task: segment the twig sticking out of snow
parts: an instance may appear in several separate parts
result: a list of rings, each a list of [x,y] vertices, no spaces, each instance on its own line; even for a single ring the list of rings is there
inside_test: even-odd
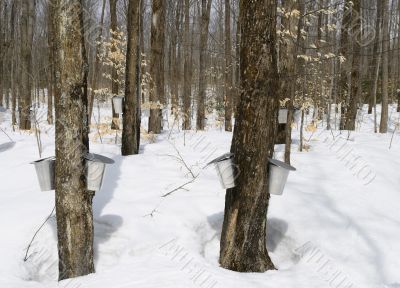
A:
[[[186,186],[192,183],[196,180],[199,175],[196,176],[195,175],[193,179],[178,187],[163,195],[160,197],[164,198],[171,195],[172,194],[177,191],[182,190],[188,190],[184,188],[186,187]]]
[[[0,130],[8,137],[11,142],[14,142],[10,136],[0,127]]]
[[[49,215],[39,228],[35,233],[30,242],[26,250],[26,253],[24,258],[24,262],[25,262],[29,259],[31,255],[29,257],[28,255],[30,248],[34,240],[39,232],[44,226],[48,220],[52,217],[55,210],[55,205]]]

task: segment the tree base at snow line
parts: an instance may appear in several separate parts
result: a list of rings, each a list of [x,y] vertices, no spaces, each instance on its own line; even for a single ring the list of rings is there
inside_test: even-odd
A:
[[[276,144],[285,144],[286,142],[287,128],[287,124],[279,124],[278,127],[275,143]]]
[[[221,266],[228,269],[241,272],[264,272],[275,268],[268,254],[266,245],[267,213],[270,199],[268,181],[269,174],[268,159],[273,157],[277,125],[276,113],[279,108],[279,86],[276,45],[277,41],[276,30],[276,14],[277,2],[273,0],[255,0],[253,1],[240,1],[240,20],[242,32],[240,55],[241,79],[241,94],[232,140],[231,151],[234,155],[233,160],[235,164],[235,187],[226,191],[224,222],[221,235],[219,262]]]
[[[117,130],[121,129],[119,127],[119,114],[115,113],[114,109],[114,105],[112,100],[112,118],[111,129],[113,130]]]
[[[160,109],[150,109],[149,124],[148,130],[149,134],[151,132],[155,134],[160,134],[162,130],[162,110]]]
[[[226,209],[224,217],[224,221],[227,225],[222,234],[221,241],[221,245],[220,264],[223,268],[239,272],[263,272],[276,269],[268,254],[266,247],[266,221],[265,212],[267,208],[269,196],[265,190],[260,197],[265,198],[257,203],[252,197],[244,197],[238,195],[239,191],[233,189],[227,190],[226,201]],[[264,211],[258,211],[254,218],[248,216],[257,209],[265,209]]]
[[[94,193],[86,191],[82,193],[76,193],[68,192],[65,194],[57,196],[57,220],[58,240],[59,260],[59,281],[87,275],[95,272],[93,257],[93,221],[92,200]],[[67,205],[71,209],[65,209]]]

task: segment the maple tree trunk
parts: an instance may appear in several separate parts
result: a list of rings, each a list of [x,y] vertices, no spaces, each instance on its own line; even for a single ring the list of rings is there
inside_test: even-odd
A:
[[[241,64],[241,86],[242,90],[233,137],[231,151],[234,155],[234,162],[237,166],[236,188],[226,190],[224,223],[221,237],[220,254],[220,263],[222,267],[235,271],[246,272],[262,272],[275,268],[266,250],[266,235],[267,213],[269,201],[268,175],[269,177],[268,161],[273,155],[276,132],[277,113],[279,105],[279,84],[277,67],[276,36],[276,0],[271,0],[240,1],[240,21],[242,29],[240,58]],[[262,33],[263,37],[259,37]]]
[[[231,14],[230,12],[231,8],[230,4],[230,0],[225,0],[225,88],[225,131],[232,131],[232,123],[233,101],[233,68],[232,61],[231,32]]]
[[[21,75],[20,73],[21,81],[21,96],[19,106],[19,119],[20,129],[25,130],[31,130],[31,102],[32,82],[31,78],[33,77],[32,70],[32,50],[33,34],[35,11],[36,1],[32,0],[23,0],[21,3],[21,51]]]
[[[139,83],[138,82],[138,61],[140,64],[139,30],[140,32],[139,25],[140,0],[129,0],[128,9],[128,35],[126,67],[125,94],[123,121],[122,146],[121,150],[123,156],[137,154],[139,153],[140,139],[140,123],[141,119],[140,114],[140,95],[138,87]]]
[[[153,0],[152,4],[151,39],[151,49],[150,72],[152,79],[150,82],[150,99],[151,105],[148,131],[157,134],[161,133],[162,127],[162,110],[159,108],[157,103],[166,104],[164,85],[164,48],[165,36],[164,32],[165,24],[165,0]]]
[[[97,41],[95,52],[95,60],[92,79],[91,92],[89,100],[88,117],[89,124],[90,126],[91,122],[95,97],[95,92],[97,88],[97,85],[99,76],[100,58],[100,48],[101,44],[100,40],[103,33],[103,28],[104,18],[105,12],[106,0],[103,0],[102,7],[102,11],[100,21],[99,33],[97,39],[98,43]],[[100,122],[100,119],[96,120]]]
[[[359,40],[354,38],[357,34],[361,38],[361,19],[359,16],[361,13],[361,5],[360,0],[353,0],[353,4],[352,8],[354,12],[351,14],[356,16],[352,20],[352,24],[351,31],[353,36],[352,39],[352,50],[351,81],[351,85],[349,99],[349,104],[346,111],[344,129],[354,131],[355,127],[356,120],[358,107],[357,106],[359,98],[358,95],[360,87],[360,67],[361,55],[360,57],[361,48]]]
[[[211,6],[212,0],[201,0],[201,14],[200,37],[200,41],[199,76],[199,91],[197,107],[197,113],[196,126],[197,130],[204,130],[205,126],[205,111],[207,86],[206,63],[207,53],[208,34]]]
[[[183,117],[182,130],[191,130],[191,93],[192,95],[191,86],[191,76],[192,74],[190,70],[190,42],[189,37],[190,37],[189,33],[190,23],[190,0],[185,0],[185,5],[184,10],[185,8],[184,38],[184,72],[183,95]]]
[[[59,262],[59,280],[86,275],[94,272],[93,253],[93,221],[92,200],[94,193],[86,190],[85,163],[85,156],[89,148],[87,118],[87,82],[88,66],[84,41],[83,20],[83,0],[76,0],[72,2],[68,0],[53,0],[54,10],[53,20],[56,86],[61,90],[61,98],[56,103],[56,159],[55,184],[57,229]]]
[[[383,25],[382,29],[383,33],[382,44],[382,102],[381,119],[379,133],[387,133],[388,129],[388,109],[389,103],[388,88],[389,82],[388,84],[389,74],[389,54],[390,44],[389,21],[389,0],[383,0]]]
[[[116,32],[117,30],[117,1],[119,0],[109,0],[110,10],[110,28],[111,32]],[[115,65],[112,66],[111,77],[111,92],[113,96],[115,96],[119,94],[119,85],[118,81],[119,79],[117,70],[115,66]],[[111,129],[115,130],[119,130],[119,114],[115,112],[114,105],[113,101],[111,99],[112,109],[112,118]],[[111,52],[115,54],[115,47],[112,47]],[[112,34],[112,38],[116,39],[117,37],[116,35]]]

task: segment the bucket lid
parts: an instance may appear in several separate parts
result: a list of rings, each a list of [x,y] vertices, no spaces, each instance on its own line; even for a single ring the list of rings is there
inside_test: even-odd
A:
[[[30,164],[34,164],[45,161],[50,161],[55,160],[55,156],[50,156],[52,157],[49,157],[37,160],[30,163]]]
[[[207,166],[226,160],[233,158],[234,154],[232,153],[227,153],[213,160],[207,164]]]
[[[292,171],[297,171],[295,170],[297,169],[292,166],[284,162],[280,161],[276,159],[269,159],[269,163],[270,163],[281,168]]]
[[[120,99],[123,99],[125,97],[123,96],[114,96],[113,99],[118,99],[116,98]]]
[[[116,162],[112,159],[98,154],[91,153],[87,153],[85,157],[86,160],[94,162],[98,162],[106,164],[113,164]]]

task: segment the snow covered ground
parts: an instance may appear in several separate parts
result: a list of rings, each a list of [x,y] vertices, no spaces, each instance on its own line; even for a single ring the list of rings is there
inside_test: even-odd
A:
[[[183,133],[176,130],[164,132],[153,144],[148,138],[143,140],[140,155],[121,158],[119,144],[114,144],[115,135],[104,131],[101,145],[93,127],[91,151],[113,158],[116,163],[107,169],[103,186],[94,199],[95,235],[95,258],[96,274],[57,283],[57,249],[55,220],[53,216],[38,234],[29,252],[29,259],[24,263],[26,248],[33,235],[54,207],[54,192],[40,192],[34,168],[29,162],[39,159],[36,138],[32,133],[11,130],[9,112],[0,111],[0,126],[11,140],[0,130],[0,287],[8,288],[43,287],[93,288],[168,287],[269,287],[273,288],[308,287],[356,288],[371,287],[400,287],[400,244],[400,190],[400,131],[395,132],[391,149],[389,147],[395,123],[399,123],[399,114],[391,107],[391,133],[383,135],[373,133],[373,118],[364,112],[355,133],[326,132],[320,123],[318,131],[304,133],[310,151],[298,152],[299,132],[295,127],[292,163],[298,170],[291,174],[283,195],[272,196],[268,218],[268,250],[278,270],[259,274],[242,274],[221,269],[218,264],[219,242],[223,217],[225,191],[221,188],[214,167],[202,169],[212,158],[229,151],[232,134],[211,126],[206,132]],[[41,123],[43,150],[42,157],[54,155],[54,128]],[[192,172],[197,179],[166,197],[161,197],[193,179]],[[277,146],[276,158],[282,157],[283,147]],[[180,154],[190,170],[177,158]]]

